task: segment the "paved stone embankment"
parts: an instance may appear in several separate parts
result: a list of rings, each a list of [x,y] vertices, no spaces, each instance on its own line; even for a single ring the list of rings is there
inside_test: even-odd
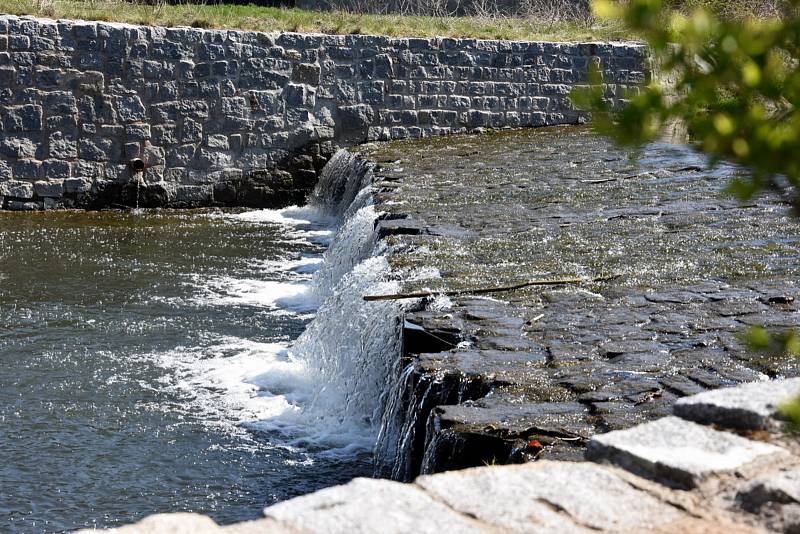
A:
[[[456,532],[620,532],[707,533],[796,532],[800,525],[800,462],[796,437],[783,434],[784,425],[777,416],[778,405],[800,393],[800,378],[779,382],[763,382],[705,393],[678,401],[675,412],[681,417],[670,416],[626,430],[599,435],[589,441],[587,456],[595,462],[539,461],[522,465],[482,467],[420,477],[411,485],[384,480],[360,479],[266,508],[264,519],[223,527],[204,517],[191,514],[158,515],[115,531],[127,534],[178,532],[208,533],[286,533],[419,532],[423,533]],[[730,420],[736,423],[736,429],[719,427]]]
[[[494,41],[443,38],[405,39],[357,35],[320,35],[154,27],[0,16],[0,208],[31,209],[63,207],[240,205],[259,207],[301,203],[316,181],[317,173],[335,148],[363,142],[464,132],[480,129],[574,123],[583,118],[567,100],[571,88],[586,83],[589,64],[602,64],[610,101],[621,105],[626,87],[633,89],[648,78],[644,46],[635,43],[583,44]]]
[[[394,429],[378,449],[400,453],[386,455],[381,474],[406,481],[422,474],[494,463],[510,463],[538,459],[580,459],[593,434],[628,428],[670,414],[678,398],[738,383],[798,375],[798,361],[748,351],[743,338],[752,325],[778,330],[800,326],[798,275],[800,223],[784,204],[765,196],[743,205],[723,192],[735,169],[724,166],[709,170],[701,158],[684,148],[664,145],[645,148],[637,160],[586,130],[572,127],[418,142],[398,142],[369,149],[366,157],[379,161],[379,208],[390,213],[377,229],[392,245],[391,263],[398,270],[426,268],[431,277],[405,282],[405,292],[466,290],[467,294],[428,300],[419,311],[406,315],[405,371],[398,386]],[[473,290],[523,282],[576,277],[587,281],[478,295]]]

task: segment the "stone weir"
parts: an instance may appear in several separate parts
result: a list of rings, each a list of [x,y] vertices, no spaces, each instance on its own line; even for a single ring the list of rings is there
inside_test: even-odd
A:
[[[685,147],[655,144],[635,155],[618,149],[586,128],[564,127],[384,144],[365,149],[364,157],[377,162],[377,209],[385,213],[376,230],[388,242],[393,270],[423,273],[405,282],[401,293],[433,296],[402,300],[412,304],[405,316],[402,363],[393,384],[378,445],[376,475],[411,481],[418,475],[495,463],[516,463],[542,459],[579,460],[593,435],[627,428],[671,414],[677,398],[739,383],[800,375],[798,360],[749,351],[743,339],[749,328],[760,325],[774,331],[800,326],[797,278],[800,223],[777,198],[764,197],[744,206],[723,193],[727,182],[739,171],[729,166],[708,167],[702,157]]]
[[[303,202],[324,163],[336,148],[369,141],[420,137],[497,128],[577,123],[585,118],[569,104],[570,89],[586,83],[589,64],[601,64],[610,102],[622,105],[626,93],[649,78],[644,46],[633,43],[547,43],[438,38],[422,39],[169,28],[0,16],[0,207],[7,209],[141,207],[253,206],[274,207]]]

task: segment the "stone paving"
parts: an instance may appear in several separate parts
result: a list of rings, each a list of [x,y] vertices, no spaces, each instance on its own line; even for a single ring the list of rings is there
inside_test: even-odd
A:
[[[778,200],[765,195],[743,204],[723,192],[738,170],[724,165],[710,170],[700,156],[678,145],[644,147],[637,159],[584,129],[571,127],[503,133],[417,142],[397,142],[365,149],[365,157],[378,163],[380,209],[390,213],[377,229],[393,245],[391,260],[398,272],[424,267],[432,276],[405,282],[405,291],[467,291],[462,295],[426,300],[419,311],[406,315],[405,360],[414,370],[406,375],[404,411],[394,418],[406,425],[395,433],[406,445],[400,460],[383,472],[408,481],[416,475],[495,462],[506,463],[540,458],[579,459],[593,434],[631,427],[669,414],[678,398],[738,383],[799,375],[797,360],[748,351],[743,338],[752,325],[778,330],[798,326],[799,223]],[[613,277],[602,281],[528,288],[485,295],[469,294],[472,289],[575,276],[580,278]]]
[[[306,532],[321,533],[384,532],[388,533],[493,532],[639,532],[735,533],[773,531],[796,532],[800,525],[800,463],[795,436],[786,434],[785,424],[777,417],[777,406],[800,391],[800,379],[781,382],[763,382],[702,395],[679,411],[691,420],[670,416],[630,429],[595,436],[590,442],[587,456],[596,462],[541,461],[511,466],[488,466],[419,477],[412,485],[385,480],[361,479],[271,506],[264,511],[266,518],[221,528],[209,519],[192,513],[152,516],[137,524],[114,530],[122,534],[169,533],[291,533]],[[726,413],[734,403],[745,417],[761,417],[773,431],[742,437],[727,429],[712,428],[717,413]],[[748,409],[740,404],[741,397],[750,395],[763,401]]]

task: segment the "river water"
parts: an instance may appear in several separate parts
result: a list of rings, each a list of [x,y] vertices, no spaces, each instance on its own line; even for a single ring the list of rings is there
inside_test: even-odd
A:
[[[198,511],[224,523],[258,517],[263,506],[371,472],[372,423],[367,415],[342,428],[342,417],[321,426],[325,410],[315,409],[314,416],[300,417],[309,405],[329,405],[320,376],[336,379],[330,368],[318,369],[288,349],[309,324],[323,298],[311,280],[334,233],[335,221],[307,207],[274,211],[242,212],[72,212],[28,214],[0,213],[0,448],[0,532],[49,532],[128,523],[155,512]]]

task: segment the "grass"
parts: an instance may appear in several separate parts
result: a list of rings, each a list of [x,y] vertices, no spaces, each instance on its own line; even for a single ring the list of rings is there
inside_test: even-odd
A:
[[[611,40],[624,40],[636,38],[616,22],[550,21],[532,19],[475,17],[436,17],[356,14],[341,12],[319,12],[248,5],[143,3],[120,0],[0,0],[0,13],[54,18],[108,21],[148,25],[239,29],[261,31],[285,31],[336,34],[366,34],[402,37],[466,37],[492,39],[570,41]]]

